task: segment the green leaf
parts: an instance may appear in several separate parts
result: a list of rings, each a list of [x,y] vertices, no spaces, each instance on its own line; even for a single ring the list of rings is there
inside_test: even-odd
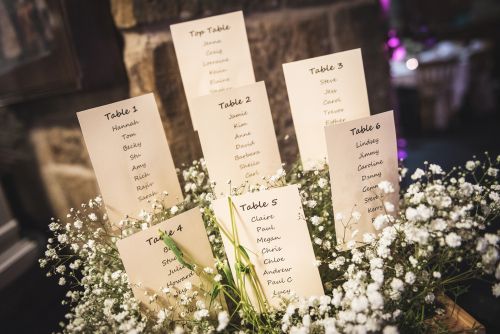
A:
[[[177,260],[185,267],[193,271],[194,271],[194,267],[190,264],[188,263],[184,260],[184,256],[182,252],[177,246],[175,242],[168,234],[161,231],[160,232],[160,236],[168,248],[173,252],[176,257]]]
[[[235,284],[233,280],[232,274],[228,265],[226,264],[224,264],[223,268],[222,268],[227,281],[229,286],[235,287]]]
[[[220,287],[219,284],[215,284],[212,288],[210,292],[210,297],[211,295],[209,307],[210,308],[213,302],[217,297],[218,296],[220,291]]]
[[[244,254],[245,259],[249,261],[250,261],[249,256],[245,248],[241,245],[239,245],[239,251],[240,251],[243,256]]]

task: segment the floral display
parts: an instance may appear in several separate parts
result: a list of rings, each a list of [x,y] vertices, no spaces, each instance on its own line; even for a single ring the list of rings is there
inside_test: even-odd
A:
[[[188,333],[226,332],[305,333],[353,333],[448,332],[441,316],[444,312],[441,299],[445,294],[453,299],[464,292],[468,281],[477,277],[490,281],[493,295],[500,297],[499,230],[495,223],[500,211],[499,157],[493,158],[486,154],[483,163],[475,158],[464,165],[445,172],[439,165],[425,163],[423,167],[410,172],[400,167],[401,189],[399,208],[393,203],[383,202],[386,212],[372,221],[378,234],[364,234],[362,246],[349,242],[338,244],[333,221],[356,225],[359,212],[333,212],[328,167],[305,172],[299,164],[280,170],[272,177],[263,179],[261,185],[226,185],[233,195],[248,191],[255,191],[292,184],[299,185],[305,215],[326,295],[303,298],[292,295],[284,297],[280,307],[270,307],[263,299],[258,309],[249,302],[244,290],[229,268],[222,243],[219,226],[211,208],[211,201],[216,198],[203,161],[196,161],[179,172],[184,182],[185,200],[174,207],[166,207],[161,197],[151,203],[151,210],[139,212],[138,217],[124,217],[117,226],[108,220],[100,196],[70,211],[65,219],[52,219],[49,227],[53,234],[40,264],[59,284],[69,289],[62,304],[68,304],[69,311],[61,325],[61,332],[124,333]],[[148,311],[134,297],[116,245],[117,241],[197,206],[202,212],[207,233],[216,261],[212,267],[201,268],[184,260],[180,249],[176,254],[180,262],[212,282],[212,288],[202,292],[195,290],[187,283],[181,293],[168,288],[147,293],[151,303],[165,295],[173,295],[177,303],[156,312]],[[201,293],[214,300],[217,295],[225,297],[227,306],[216,303],[205,303],[196,297]],[[377,184],[382,193],[394,193],[394,187],[387,181]],[[162,236],[168,247],[170,239]],[[246,268],[251,276],[251,263]]]

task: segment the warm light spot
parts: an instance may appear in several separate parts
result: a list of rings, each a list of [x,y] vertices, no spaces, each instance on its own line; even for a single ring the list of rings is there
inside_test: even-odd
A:
[[[417,59],[415,58],[411,58],[406,61],[406,67],[410,70],[414,70],[418,68],[419,64]]]

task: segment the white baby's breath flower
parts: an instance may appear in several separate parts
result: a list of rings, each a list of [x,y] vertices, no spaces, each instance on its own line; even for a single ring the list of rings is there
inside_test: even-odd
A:
[[[220,331],[224,330],[227,326],[229,322],[229,315],[227,311],[222,311],[218,313],[218,326],[216,330],[219,331]]]
[[[94,213],[90,213],[88,216],[88,218],[92,221],[97,221],[98,218],[96,214]]]
[[[433,303],[435,299],[435,295],[432,293],[428,293],[425,297],[424,299],[426,303],[431,304]]]
[[[395,207],[391,202],[387,201],[385,201],[384,204],[385,210],[390,213],[394,212],[395,208]]]
[[[492,292],[495,297],[500,297],[500,283],[497,283],[492,286]]]
[[[383,334],[399,334],[399,332],[397,328],[397,327],[390,325],[386,326],[385,326],[383,330]]]
[[[444,174],[443,170],[442,169],[439,165],[434,164],[430,164],[429,166],[429,170],[434,174],[436,174],[434,175]]]
[[[355,221],[359,221],[361,217],[361,213],[357,211],[353,211],[351,215],[354,220]]]
[[[386,194],[392,193],[395,191],[393,186],[391,182],[387,181],[382,181],[377,185],[380,190],[381,190]]]
[[[419,180],[423,175],[424,177],[425,173],[422,169],[418,168],[417,168],[413,174],[411,175],[411,179],[414,180]]]
[[[325,178],[320,178],[318,181],[318,185],[320,188],[324,188],[328,183],[327,179]]]
[[[80,220],[76,220],[73,224],[75,228],[80,229],[82,228],[83,224],[84,223]]]
[[[384,274],[382,269],[375,269],[370,271],[370,275],[374,282],[381,284],[383,283],[384,279]]]
[[[498,169],[496,168],[489,167],[487,171],[487,175],[494,177],[496,177],[498,174]]]
[[[461,237],[454,232],[451,232],[446,236],[445,241],[447,245],[453,248],[459,247],[461,244]]]
[[[405,275],[405,282],[410,285],[411,285],[415,282],[416,278],[415,274],[412,272],[407,272]]]
[[[66,234],[59,234],[57,238],[58,242],[62,244],[65,244],[68,240],[68,238]]]
[[[476,167],[476,165],[474,161],[467,161],[465,165],[465,168],[470,171],[473,171]]]

